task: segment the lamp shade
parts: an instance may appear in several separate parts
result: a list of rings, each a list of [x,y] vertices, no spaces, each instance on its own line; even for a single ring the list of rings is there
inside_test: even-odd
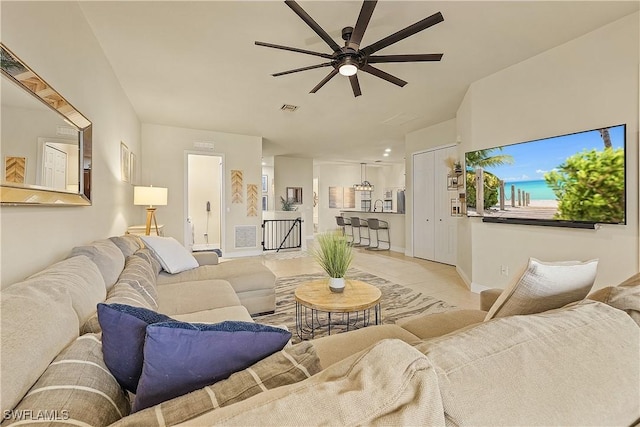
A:
[[[136,186],[134,189],[134,205],[147,205],[152,206],[167,205],[168,189],[160,187],[153,187]]]

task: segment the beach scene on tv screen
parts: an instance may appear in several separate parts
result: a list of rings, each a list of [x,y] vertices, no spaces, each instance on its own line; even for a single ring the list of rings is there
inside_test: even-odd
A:
[[[625,125],[610,127],[470,152],[465,155],[466,195],[467,215],[472,216],[569,221],[617,224],[625,222],[625,167],[624,163]],[[477,183],[481,178],[484,188],[478,189]]]

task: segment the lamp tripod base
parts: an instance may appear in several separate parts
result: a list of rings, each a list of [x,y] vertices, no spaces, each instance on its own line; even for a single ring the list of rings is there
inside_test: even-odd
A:
[[[156,234],[158,236],[160,235],[159,232],[155,214],[156,208],[150,207],[147,208],[146,226],[145,231],[145,235],[150,235],[151,227],[152,220],[155,226]]]

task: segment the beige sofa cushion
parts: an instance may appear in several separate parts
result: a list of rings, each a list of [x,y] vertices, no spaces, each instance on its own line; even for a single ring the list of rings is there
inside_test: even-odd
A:
[[[437,337],[447,334],[470,325],[482,322],[486,316],[486,312],[478,310],[451,310],[442,313],[426,314],[422,314],[408,318],[399,320],[396,324],[411,333],[422,339]]]
[[[640,416],[639,382],[640,378],[640,335],[638,327],[624,312],[596,302],[583,302],[567,308],[529,316],[515,316],[492,320],[443,337],[430,340],[416,347],[426,355],[438,372],[438,381],[448,421],[451,425],[499,426],[504,425],[632,425]]]
[[[616,308],[625,311],[640,327],[640,273],[637,273],[616,287],[607,287],[599,290],[589,295],[589,299],[602,302]]]
[[[125,265],[125,258],[121,250],[109,239],[104,239],[95,241],[88,245],[74,247],[71,252],[70,258],[80,255],[85,255],[95,263],[102,274],[107,290],[111,288],[116,282]]]
[[[77,337],[79,328],[78,317],[73,309],[71,295],[63,292],[51,292],[50,288],[34,282],[22,282],[9,287],[0,292],[0,313],[1,317],[0,340],[0,351],[1,411],[12,410],[60,351]]]
[[[158,311],[169,316],[191,313],[218,308],[232,306],[239,306],[240,302],[235,292],[229,283],[223,280],[201,280],[198,281],[168,284],[158,286]]]
[[[80,326],[96,311],[96,305],[104,300],[106,296],[106,291],[104,279],[95,263],[86,256],[82,255],[72,257],[52,265],[28,278],[23,283],[46,289],[47,294],[60,293],[66,293],[71,297],[73,308],[77,315]]]
[[[416,344],[421,342],[419,338],[400,327],[395,325],[378,325],[359,329],[345,333],[341,333],[328,336],[313,340],[313,343],[320,360],[321,365],[325,368],[344,359],[364,350],[383,339],[398,339],[411,344]]]
[[[255,322],[247,310],[244,306],[239,305],[206,310],[184,314],[177,314],[170,316],[173,318],[180,321],[194,323],[219,323],[228,320],[250,322]]]
[[[233,404],[265,391],[304,380],[315,374],[321,370],[319,362],[311,343],[305,342],[286,348],[260,361],[246,369],[235,373],[226,379],[183,396],[178,397],[155,406],[135,413],[112,426],[117,427],[131,426],[160,427],[171,426],[184,422],[215,409]]]
[[[215,410],[181,424],[185,426],[242,425],[247,426],[262,425],[285,426],[331,425],[444,425],[443,409],[435,371],[426,358],[411,346],[399,340],[385,340],[376,344],[360,355],[355,355],[332,366],[304,381],[259,394],[236,404]]]
[[[149,260],[150,255],[146,255],[144,249],[127,258],[125,266],[118,280],[118,284],[127,284],[141,295],[147,303],[153,310],[157,310],[158,306],[158,293],[156,287],[156,279],[157,273],[154,268],[153,264]]]
[[[37,414],[47,413],[67,425],[106,426],[130,414],[130,406],[128,397],[105,365],[103,359],[101,342],[98,335],[86,334],[77,339],[60,353],[16,407],[14,415]]]
[[[125,259],[134,254],[138,250],[143,247],[143,245],[139,237],[135,235],[128,234],[128,235],[110,237],[109,239],[121,250]]]
[[[543,262],[530,257],[527,268],[519,279],[502,292],[487,314],[485,320],[489,320],[495,317],[503,317],[515,315],[534,314],[562,307],[570,303],[584,299],[592,287],[595,280],[597,267],[597,259],[584,262],[573,261],[551,262]]]
[[[107,304],[114,304],[112,303],[124,304],[137,307],[142,307],[150,310],[154,309],[137,290],[127,283],[116,283],[107,295],[105,302]],[[81,329],[81,334],[90,333],[97,333],[102,332],[96,311],[84,324]]]
[[[228,281],[237,293],[262,289],[275,289],[275,276],[261,261],[253,259],[237,259],[219,263],[216,265],[206,265],[176,274],[171,275],[163,271],[158,277],[157,282],[160,286],[161,284],[212,279],[220,279]]]

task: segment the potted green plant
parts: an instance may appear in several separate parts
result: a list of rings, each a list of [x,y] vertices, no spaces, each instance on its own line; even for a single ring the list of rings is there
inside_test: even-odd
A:
[[[292,200],[288,199],[283,198],[285,197],[280,196],[282,211],[295,211],[297,208],[294,204]]]
[[[338,232],[329,232],[318,235],[317,242],[317,246],[311,250],[312,255],[329,276],[329,287],[332,292],[343,292],[345,285],[344,277],[353,259],[352,247],[344,236]]]

